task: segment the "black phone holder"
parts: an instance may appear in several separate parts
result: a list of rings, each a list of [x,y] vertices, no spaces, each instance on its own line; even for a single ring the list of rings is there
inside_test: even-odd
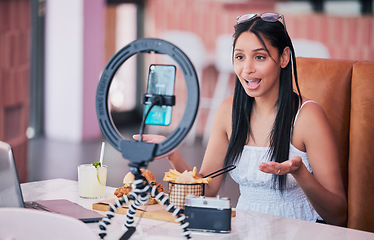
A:
[[[143,104],[151,104],[155,103],[155,105],[162,106],[174,106],[175,104],[175,96],[173,95],[162,95],[145,93],[143,96]]]
[[[131,172],[134,174],[136,188],[130,193],[130,197],[118,200],[115,205],[110,205],[110,211],[106,212],[107,217],[102,220],[99,228],[103,231],[98,235],[102,238],[105,238],[106,225],[110,224],[110,218],[114,217],[114,212],[125,203],[129,203],[128,200],[133,200],[127,214],[126,222],[124,226],[126,230],[121,239],[128,239],[134,233],[135,229],[132,225],[137,208],[143,203],[148,202],[148,196],[151,195],[160,201],[162,205],[167,205],[167,210],[176,216],[176,221],[181,223],[185,236],[190,239],[189,234],[186,228],[188,224],[179,209],[170,204],[168,198],[161,193],[159,193],[155,187],[151,188],[148,182],[141,174],[140,168],[145,166],[155,158],[166,154],[178,146],[188,133],[194,122],[198,110],[199,102],[199,87],[198,78],[194,66],[186,55],[176,46],[164,40],[152,38],[142,38],[134,41],[124,47],[115,54],[109,61],[104,69],[99,82],[96,95],[96,111],[99,125],[103,134],[112,146],[122,153],[123,158],[128,159]],[[138,53],[152,53],[163,54],[168,55],[174,59],[181,69],[186,83],[187,91],[187,100],[185,111],[179,124],[165,140],[159,143],[151,143],[124,139],[115,127],[109,111],[108,99],[109,89],[115,74],[121,65],[129,58]],[[151,94],[152,95],[144,94],[144,101],[152,101],[152,98],[157,98],[157,105],[175,105],[175,96],[166,96]]]

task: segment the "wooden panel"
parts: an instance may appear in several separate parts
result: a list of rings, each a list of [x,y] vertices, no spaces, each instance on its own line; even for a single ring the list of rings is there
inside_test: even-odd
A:
[[[143,216],[142,217],[155,220],[170,222],[175,222],[176,217],[172,215],[173,214],[167,211],[166,210],[166,206],[157,204],[155,205],[148,205],[146,208],[143,206],[137,211],[136,216],[139,217]],[[113,198],[112,200],[108,200],[92,204],[92,209],[94,210],[105,211],[109,211],[109,203],[115,204],[115,200]],[[118,208],[116,213],[121,214],[126,214],[128,209],[128,208],[125,204],[123,208]],[[236,211],[232,209],[232,217],[236,217]]]
[[[175,217],[170,213],[165,210],[166,207],[161,205],[149,205],[146,210],[146,212],[143,211],[145,210],[140,209],[137,211],[136,216],[139,217],[141,216],[145,218],[163,221],[170,222],[175,222]],[[93,210],[105,211],[109,211],[109,205],[105,203],[94,203],[92,207]],[[122,214],[126,214],[128,209],[127,207],[123,208],[119,208],[116,213]]]
[[[26,130],[28,126],[29,96],[30,46],[29,46],[31,30],[30,0],[5,0],[0,2],[0,50],[1,54],[0,61],[0,140],[8,143],[12,146],[16,163],[18,174],[21,182],[27,182],[27,143]]]

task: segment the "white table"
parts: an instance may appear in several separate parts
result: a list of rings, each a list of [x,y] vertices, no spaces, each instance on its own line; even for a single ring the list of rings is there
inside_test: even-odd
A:
[[[374,233],[333,226],[325,224],[315,223],[253,212],[237,210],[237,216],[232,219],[232,231],[228,234],[211,233],[203,232],[191,231],[191,237],[194,239],[215,239],[213,240],[228,239],[285,240],[289,239],[296,240],[300,239],[309,240],[322,239],[331,240],[374,240]],[[61,179],[54,179],[52,180],[40,181],[21,184],[23,195],[25,201],[38,200],[44,200],[60,198],[64,198],[77,203],[89,209],[92,209],[92,204],[99,200],[92,200],[82,199],[78,197],[78,185],[76,181]],[[130,239],[150,239],[154,240],[161,239],[186,239],[181,235],[182,231],[177,223],[166,222],[142,218],[138,226],[134,235]],[[123,234],[122,226],[125,220],[125,215],[117,214],[112,220],[112,224],[108,226],[107,236],[104,238],[109,240],[114,239],[118,240]],[[113,192],[116,188],[106,187],[106,199],[114,198]],[[89,223],[88,225],[93,231],[98,232],[98,223]],[[135,224],[140,220],[136,217]]]

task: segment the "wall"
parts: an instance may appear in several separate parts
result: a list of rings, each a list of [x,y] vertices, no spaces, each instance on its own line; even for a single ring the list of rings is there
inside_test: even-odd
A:
[[[149,0],[147,4],[145,24],[145,37],[161,37],[164,32],[170,30],[179,30],[192,32],[198,35],[204,43],[207,53],[207,66],[204,70],[201,80],[201,97],[212,97],[214,89],[217,83],[217,75],[219,71],[213,65],[217,37],[223,34],[233,34],[236,17],[249,12],[270,12],[275,11],[275,5],[276,1],[260,1],[254,0],[247,3],[229,3],[229,1],[197,0]],[[312,13],[300,15],[296,13],[292,14],[285,14],[286,27],[289,34],[292,39],[305,39],[318,41],[325,45],[329,51],[331,58],[357,60],[374,60],[374,16],[353,16],[345,17],[322,14],[316,14]],[[198,135],[203,135],[205,127],[205,122],[208,114],[207,110],[200,109],[199,120],[197,123]],[[181,113],[175,107],[173,117],[180,118]],[[180,90],[176,85],[176,91]]]
[[[254,0],[255,4],[250,3],[236,3],[230,4],[223,1],[177,0],[148,0],[146,19],[146,36],[160,36],[164,31],[172,29],[177,29],[194,32],[202,38],[206,47],[210,51],[214,51],[216,37],[222,34],[233,34],[235,22],[237,16],[250,12],[255,12],[274,11],[275,6],[274,1],[260,3]],[[295,13],[285,15],[287,29],[292,39],[303,38],[320,41],[328,47],[332,58],[356,60],[374,60],[374,16],[353,16],[347,17],[319,14],[315,14],[299,15]]]
[[[102,135],[97,122],[95,104],[96,88],[104,63],[104,22],[105,0],[99,0],[92,1],[86,0],[68,0],[64,1],[54,0],[49,0],[46,5],[46,30],[45,101],[45,133],[47,138],[77,142],[92,139],[96,139]]]

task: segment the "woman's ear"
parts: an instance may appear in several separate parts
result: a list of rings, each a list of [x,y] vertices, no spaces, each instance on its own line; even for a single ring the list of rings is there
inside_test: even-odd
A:
[[[287,45],[287,47],[285,47],[281,56],[280,60],[281,68],[285,68],[288,64],[290,60],[290,49]]]

